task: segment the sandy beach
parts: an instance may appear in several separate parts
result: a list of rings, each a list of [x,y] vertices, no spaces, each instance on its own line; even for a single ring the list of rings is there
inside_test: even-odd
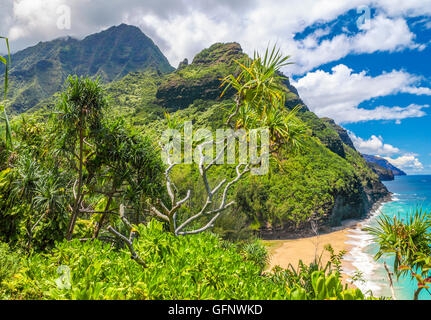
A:
[[[336,254],[344,249],[347,253],[352,247],[352,245],[346,242],[353,240],[349,237],[350,232],[362,221],[354,220],[344,221],[342,226],[333,228],[331,232],[311,237],[289,240],[268,240],[264,242],[268,245],[270,256],[268,271],[277,265],[283,268],[287,268],[291,263],[294,267],[298,267],[298,261],[301,260],[305,263],[308,264],[315,260],[316,253],[319,257],[323,251],[322,261],[324,264],[329,261],[330,255],[324,248],[326,244],[331,244]],[[342,259],[343,277],[346,281],[348,278],[346,272],[354,270],[354,268],[349,261]]]

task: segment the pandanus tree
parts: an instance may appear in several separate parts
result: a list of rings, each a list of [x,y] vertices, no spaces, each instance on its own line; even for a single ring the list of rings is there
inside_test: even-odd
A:
[[[402,276],[410,275],[417,283],[417,287],[414,292],[413,299],[417,300],[421,291],[426,289],[431,295],[429,285],[431,282],[431,215],[425,210],[417,209],[404,219],[399,216],[388,217],[386,214],[378,218],[378,226],[365,228],[374,238],[379,247],[378,251],[375,256],[376,261],[384,256],[389,256],[393,257],[393,273],[389,271],[385,261],[384,265],[387,272],[393,299],[396,299],[393,284],[392,275],[394,272],[398,280]]]
[[[98,138],[95,142],[95,156],[88,164],[89,170],[93,172],[95,183],[93,183],[91,189],[95,192],[101,193],[105,196],[106,202],[105,209],[101,212],[94,231],[93,238],[97,237],[107,217],[114,211],[118,211],[119,206],[118,203],[125,204],[124,211],[130,208],[135,217],[135,222],[138,222],[144,211],[145,198],[160,195],[162,182],[161,179],[163,168],[159,152],[157,152],[149,138],[132,129],[127,127],[125,123],[122,119],[105,122]],[[111,210],[111,206],[114,201],[117,202],[116,210]],[[104,188],[106,191],[99,191]]]
[[[65,157],[69,159],[69,166],[75,170],[76,175],[72,183],[73,197],[73,202],[69,207],[71,215],[66,238],[71,239],[77,219],[80,215],[95,217],[96,223],[92,238],[97,238],[109,215],[118,215],[119,205],[124,204],[126,210],[133,211],[136,217],[141,214],[145,196],[160,193],[162,165],[160,158],[160,153],[156,152],[151,141],[140,133],[128,127],[122,119],[111,119],[106,112],[108,105],[103,89],[98,80],[92,80],[87,78],[69,77],[67,81],[67,87],[60,99],[57,116],[58,122],[56,127],[58,148]],[[101,202],[104,206],[99,208]]]
[[[261,145],[260,155],[253,160],[251,156],[239,162],[235,169],[235,175],[232,179],[224,178],[217,182],[212,186],[208,178],[210,169],[217,164],[219,159],[225,156],[229,136],[214,143],[224,145],[209,162],[206,162],[206,149],[208,141],[198,144],[194,149],[199,156],[198,170],[204,186],[206,198],[200,210],[188,217],[180,221],[178,214],[190,198],[190,189],[184,196],[180,197],[172,177],[172,171],[179,163],[173,160],[167,147],[165,151],[167,163],[167,168],[165,172],[166,188],[170,201],[166,203],[160,199],[150,205],[152,214],[167,222],[171,232],[177,235],[184,235],[200,233],[214,226],[215,221],[225,210],[233,205],[234,201],[228,201],[229,192],[232,187],[255,166],[261,165],[266,154],[273,153],[282,146],[290,152],[295,152],[303,146],[306,135],[306,127],[294,116],[299,108],[290,111],[285,108],[285,96],[290,93],[283,85],[281,80],[280,69],[288,64],[289,57],[284,57],[275,47],[271,50],[267,50],[263,57],[256,52],[253,59],[248,59],[245,64],[236,61],[241,71],[238,76],[228,75],[223,80],[221,86],[225,88],[221,96],[230,88],[235,89],[234,104],[225,124],[226,128],[250,130],[255,129],[268,129],[269,135],[269,146]],[[206,221],[198,227],[193,227],[193,223],[200,221]],[[168,116],[168,124],[177,123]]]
[[[71,208],[71,216],[66,236],[69,241],[72,236],[75,225],[85,193],[83,189],[85,180],[91,178],[83,175],[87,173],[86,166],[88,161],[94,154],[94,145],[90,142],[97,134],[101,127],[101,120],[103,112],[107,105],[107,101],[105,97],[103,88],[100,84],[98,80],[93,81],[88,78],[79,78],[76,76],[70,76],[67,80],[67,89],[62,93],[58,107],[59,116],[58,119],[59,132],[63,132],[60,138],[60,147],[64,152],[70,156],[70,163],[72,167],[76,172],[76,179],[73,185],[73,195],[74,199]]]

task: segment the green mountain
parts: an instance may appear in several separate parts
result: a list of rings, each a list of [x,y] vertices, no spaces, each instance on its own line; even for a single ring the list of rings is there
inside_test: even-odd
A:
[[[62,38],[46,42],[41,42],[34,46],[18,52],[12,55],[12,67],[10,71],[10,85],[8,95],[10,101],[9,110],[14,113],[19,113],[27,111],[44,99],[49,97],[62,88],[65,78],[70,74],[95,76],[99,75],[103,81],[108,82],[122,78],[130,72],[140,72],[150,69],[155,70],[160,73],[167,73],[173,70],[168,61],[151,39],[141,32],[139,28],[123,24],[112,27],[99,33],[88,36],[81,41],[70,37]]]
[[[236,188],[235,195],[237,206],[231,213],[238,221],[248,221],[252,226],[268,236],[280,236],[282,233],[309,229],[310,217],[315,217],[321,225],[338,225],[342,219],[364,217],[374,204],[388,197],[389,192],[363,158],[355,149],[346,131],[330,119],[320,119],[305,106],[294,88],[286,78],[283,83],[290,92],[285,105],[291,109],[297,105],[303,105],[298,117],[310,127],[310,144],[304,153],[285,159],[280,166],[272,165],[268,176],[251,176],[243,180]],[[238,43],[217,43],[197,55],[191,64],[182,63],[179,69],[169,75],[158,75],[154,73],[134,73],[110,84],[107,90],[117,111],[126,115],[135,126],[141,126],[144,131],[153,131],[156,139],[166,126],[163,116],[164,111],[175,111],[180,119],[193,121],[194,127],[205,127],[215,129],[223,124],[229,111],[228,105],[232,100],[232,92],[228,93],[220,100],[220,79],[229,74],[237,72],[237,66],[232,59],[240,60],[246,57]],[[186,167],[178,176],[193,175]]]
[[[60,89],[66,74],[101,74],[108,83],[106,87],[113,110],[112,114],[120,114],[136,127],[154,136],[155,142],[166,127],[164,112],[175,112],[180,119],[193,121],[193,127],[221,128],[231,109],[233,93],[229,91],[221,98],[220,79],[229,74],[236,74],[239,70],[234,60],[241,61],[246,57],[238,43],[217,43],[197,54],[190,65],[185,59],[175,71],[168,73],[172,69],[156,46],[136,28],[122,25],[78,41],[73,39],[59,39],[32,47],[14,55],[14,68],[12,72],[12,88],[13,105],[16,111],[33,110],[48,107],[54,102],[54,93]],[[302,106],[298,118],[309,126],[310,138],[306,151],[294,156],[288,156],[280,163],[272,163],[269,174],[264,176],[248,176],[237,185],[232,195],[237,204],[216,223],[220,231],[236,234],[243,224],[271,238],[282,234],[310,230],[310,219],[317,221],[319,225],[338,225],[343,219],[364,217],[373,205],[389,196],[388,191],[361,155],[356,151],[345,130],[330,119],[320,119],[306,107],[287,77],[283,82],[287,91],[286,107],[292,109],[298,104]],[[180,189],[192,189],[191,209],[201,203],[204,192],[198,181],[198,173],[185,165],[175,175]],[[230,174],[231,168],[221,167],[215,174],[223,175]],[[26,89],[19,89],[19,83],[26,84]],[[129,37],[134,33],[141,41]],[[23,56],[26,51],[31,63]],[[31,80],[19,82],[21,78]],[[127,42],[130,49],[124,49]],[[90,56],[93,51],[99,53]],[[64,54],[68,58],[60,59]],[[141,52],[146,47],[147,53]],[[110,41],[116,37],[118,41]]]

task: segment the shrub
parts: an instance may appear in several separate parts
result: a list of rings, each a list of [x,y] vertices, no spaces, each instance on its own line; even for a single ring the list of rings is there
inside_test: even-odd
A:
[[[20,259],[18,253],[13,252],[9,247],[8,244],[0,242],[0,289],[1,287],[1,283],[6,280],[7,280],[17,271],[19,267]]]
[[[269,276],[261,276],[261,269],[255,262],[249,261],[232,246],[227,246],[217,235],[206,233],[185,237],[176,237],[164,231],[161,223],[154,220],[146,226],[139,226],[139,238],[135,243],[135,249],[147,263],[148,268],[143,268],[131,259],[128,250],[124,249],[117,250],[109,245],[96,240],[92,242],[81,242],[77,240],[59,243],[51,254],[34,253],[26,260],[17,274],[6,283],[7,293],[11,298],[24,299],[286,299],[287,293],[284,284],[276,282]],[[57,282],[63,275],[56,272],[60,266],[66,266],[70,271],[71,289],[59,289]],[[258,256],[249,246],[249,259],[253,253],[255,260]]]
[[[153,220],[146,226],[138,226],[139,238],[135,242],[135,249],[146,262],[146,268],[133,261],[128,250],[124,248],[118,250],[113,246],[98,240],[83,242],[76,240],[59,243],[50,254],[34,253],[24,261],[16,274],[4,281],[3,296],[13,299],[173,299],[260,299],[264,300],[279,299],[313,299],[318,297],[329,298],[363,298],[359,291],[350,292],[341,286],[339,275],[317,269],[311,270],[320,272],[313,281],[311,271],[307,278],[311,279],[309,293],[301,291],[300,277],[294,282],[291,273],[281,271],[262,274],[262,267],[266,252],[259,242],[251,243],[238,250],[237,245],[222,240],[214,234],[206,233],[184,237],[177,237],[165,231],[162,223]],[[313,282],[320,282],[319,277],[323,277],[326,287],[322,287],[324,292],[320,293],[320,284],[314,288]]]

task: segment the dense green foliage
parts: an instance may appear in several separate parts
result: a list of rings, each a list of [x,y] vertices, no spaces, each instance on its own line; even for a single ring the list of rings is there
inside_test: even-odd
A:
[[[380,182],[377,176],[369,167],[360,154],[345,144],[334,128],[303,107],[297,114],[297,118],[309,127],[311,136],[315,138],[310,140],[306,151],[287,156],[278,163],[272,162],[270,175],[260,178],[246,177],[236,186],[235,199],[240,206],[234,211],[237,216],[248,216],[248,224],[252,229],[262,227],[271,226],[276,229],[295,228],[299,225],[307,226],[308,218],[317,212],[322,222],[337,224],[344,218],[363,216],[373,202],[387,194],[387,190]],[[217,98],[224,88],[219,88],[221,81],[214,79],[225,72],[239,73],[231,59],[245,62],[245,57],[237,44],[216,44],[197,55],[193,62],[166,77],[157,78],[149,74],[131,74],[119,81],[111,83],[106,92],[113,97],[119,113],[123,112],[129,121],[157,139],[167,126],[163,113],[171,107],[184,106],[175,113],[181,121],[192,120],[194,129],[203,127],[213,129],[223,127],[231,111],[234,102],[231,88],[222,99]],[[331,212],[339,197],[354,205],[349,210],[350,216],[342,212],[332,219]],[[191,188],[193,195],[201,190],[196,173],[190,172],[196,189]],[[212,80],[203,76],[196,81],[195,74],[218,74]],[[183,174],[178,174],[178,187],[184,185]],[[183,193],[192,186],[189,182],[183,189]],[[140,88],[139,83],[147,84]],[[233,229],[232,223],[227,229]],[[212,97],[212,92],[218,92]],[[285,86],[284,91],[289,94]]]
[[[8,280],[17,272],[20,266],[20,257],[18,252],[14,251],[9,248],[8,244],[0,242],[0,286],[3,281]]]
[[[78,225],[77,236],[92,237],[92,228],[96,235],[102,225],[115,218],[111,213],[121,202],[133,209],[133,221],[142,220],[146,197],[160,194],[162,185],[161,174],[163,168],[159,153],[150,139],[134,130],[120,118],[112,118],[107,111],[107,107],[102,88],[98,82],[82,78],[70,77],[68,81],[68,89],[59,97],[57,109],[46,116],[22,116],[13,123],[16,144],[13,150],[3,149],[0,179],[0,240],[17,243],[23,246],[42,249],[53,245],[54,241],[63,239],[66,231],[72,236],[76,224]]]
[[[356,291],[345,291],[340,282],[340,278],[337,273],[318,265],[313,267],[316,272],[312,277],[328,277],[328,289],[318,287],[290,290],[286,285],[287,280],[295,288],[301,286],[301,282],[293,278],[290,273],[278,272],[274,275],[262,273],[262,249],[258,242],[241,247],[222,241],[215,235],[207,233],[185,237],[178,237],[166,232],[160,222],[154,221],[138,227],[139,237],[135,243],[136,249],[147,262],[147,268],[143,268],[132,260],[127,250],[114,248],[97,240],[81,243],[77,240],[59,243],[49,254],[32,253],[29,258],[23,260],[17,273],[12,277],[8,277],[1,285],[0,296],[4,298],[23,299],[265,299],[339,298],[344,299],[363,299],[363,295]],[[70,289],[67,289],[67,274],[64,267],[58,272],[60,266],[67,266],[70,271]],[[66,277],[65,282],[58,282],[62,277]]]

